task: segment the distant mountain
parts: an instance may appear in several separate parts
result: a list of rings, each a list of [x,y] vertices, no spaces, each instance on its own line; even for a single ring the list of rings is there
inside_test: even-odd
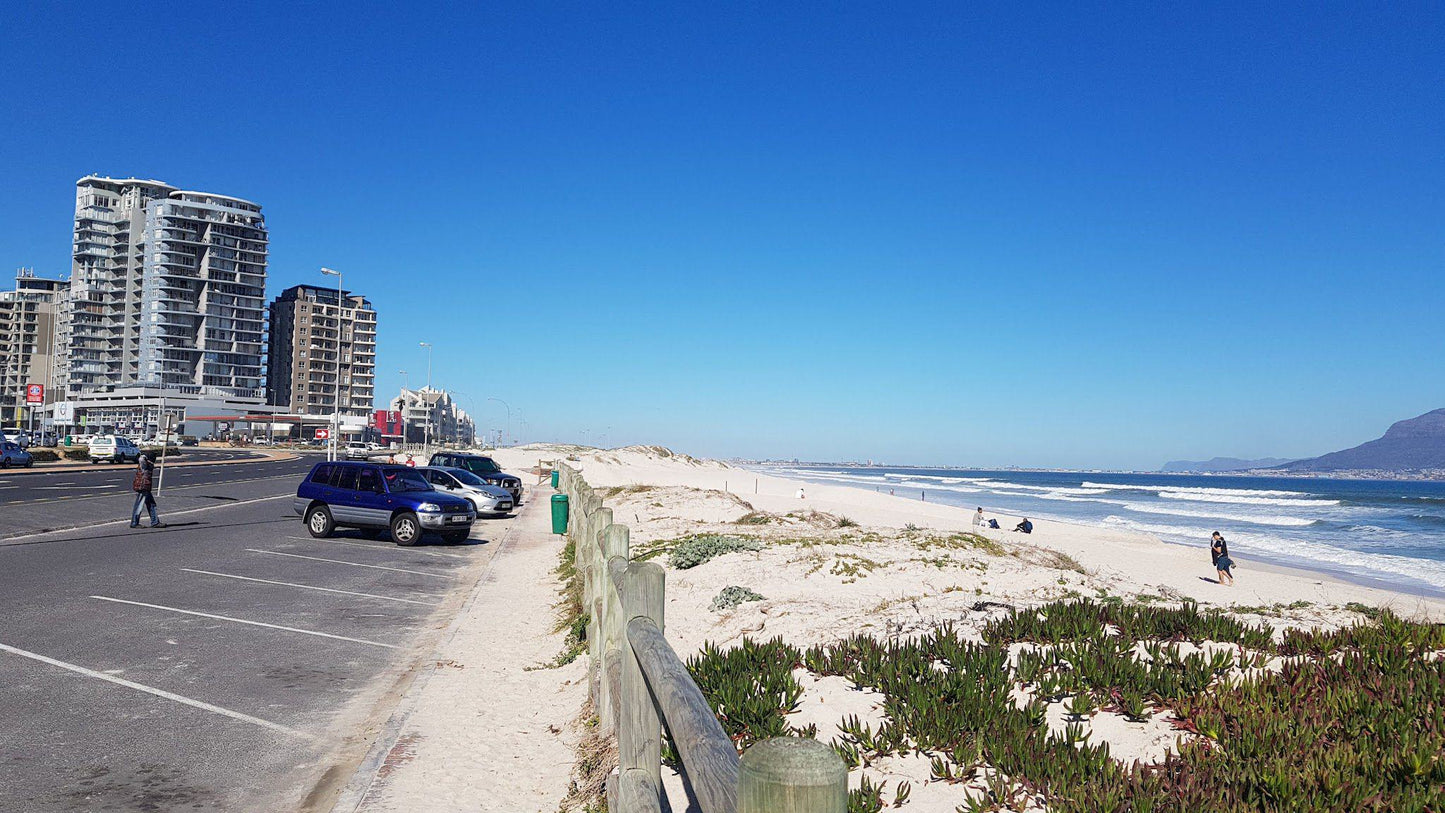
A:
[[[1309,472],[1353,470],[1401,472],[1434,469],[1445,469],[1445,407],[1393,424],[1382,437],[1349,449],[1289,463],[1281,468],[1289,471]]]
[[[1228,457],[1216,457],[1206,461],[1170,461],[1161,468],[1162,473],[1214,473],[1257,469],[1274,468],[1290,462],[1287,458],[1244,459]]]

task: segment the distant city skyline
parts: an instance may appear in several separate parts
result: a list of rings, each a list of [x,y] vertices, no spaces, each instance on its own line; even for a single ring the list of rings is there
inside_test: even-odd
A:
[[[433,386],[452,391],[482,433],[526,421],[525,439],[667,444],[692,454],[978,466],[1154,468],[1171,459],[1313,456],[1374,439],[1392,423],[1445,405],[1442,156],[1445,7],[1407,3],[1383,8],[888,9],[641,9],[378,10],[344,14],[325,5],[248,15],[175,15],[163,9],[20,7],[0,36],[0,143],[11,193],[0,206],[0,261],[51,278],[70,272],[75,180],[90,174],[161,179],[264,203],[269,237],[267,300],[292,285],[332,285],[318,269],[335,268],[384,315],[377,337],[376,408],[433,357]],[[118,42],[198,42],[208,47],[166,52],[166,71],[98,69]],[[127,99],[96,118],[96,99]]]

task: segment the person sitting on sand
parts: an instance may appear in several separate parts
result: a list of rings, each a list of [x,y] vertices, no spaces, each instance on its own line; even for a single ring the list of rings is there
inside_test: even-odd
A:
[[[1028,518],[1024,518],[1013,530],[1017,532],[1022,532],[1026,534],[1031,534],[1033,526]]]
[[[803,488],[799,488],[796,493],[796,498],[801,500],[802,499],[806,499],[805,491]]]
[[[1212,536],[1211,543],[1211,557],[1217,571],[1218,583],[1222,585],[1233,586],[1234,580],[1230,571],[1233,565],[1232,560],[1228,553],[1227,542],[1219,531],[1215,531]]]
[[[975,515],[974,515],[972,524],[976,527],[984,526],[988,523],[983,514],[983,508],[978,507]]]

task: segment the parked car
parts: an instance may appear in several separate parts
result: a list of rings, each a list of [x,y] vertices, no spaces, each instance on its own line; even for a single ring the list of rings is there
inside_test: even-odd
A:
[[[492,458],[475,454],[452,452],[439,452],[433,454],[428,462],[428,466],[463,469],[475,475],[489,484],[499,486],[512,494],[514,505],[521,505],[523,491],[520,479],[503,471]]]
[[[344,452],[344,456],[350,460],[364,460],[369,458],[371,451],[364,443],[354,441],[347,443]]]
[[[355,527],[377,537],[388,530],[394,543],[405,546],[417,545],[425,532],[437,532],[448,542],[461,542],[469,536],[476,513],[471,503],[464,498],[436,491],[431,483],[413,469],[402,466],[346,461],[317,463],[298,488],[293,507],[313,537],[328,537],[339,527]]]
[[[413,470],[420,473],[439,491],[464,497],[471,503],[478,514],[503,515],[509,514],[515,504],[511,492],[501,487],[490,484],[471,472],[458,468],[422,467]]]
[[[95,438],[89,445],[89,455],[92,463],[99,463],[103,461],[112,463],[137,462],[142,451],[135,443],[127,438],[115,435],[103,435]]]
[[[0,468],[8,468],[12,466],[18,466],[28,468],[32,466],[34,461],[32,455],[13,441],[0,441]]]

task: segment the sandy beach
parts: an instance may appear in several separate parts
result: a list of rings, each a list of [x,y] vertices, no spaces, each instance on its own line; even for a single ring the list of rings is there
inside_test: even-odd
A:
[[[1276,635],[1291,627],[1339,627],[1363,620],[1358,607],[1388,608],[1406,619],[1445,620],[1445,601],[1353,584],[1324,573],[1239,560],[1233,588],[1215,584],[1205,539],[1197,550],[1164,543],[1147,533],[1036,520],[1032,534],[975,528],[970,511],[849,487],[804,483],[651,447],[600,450],[565,446],[536,445],[497,450],[494,456],[510,471],[526,470],[545,460],[565,459],[602,493],[617,522],[630,526],[633,557],[688,536],[715,535],[746,539],[755,550],[733,551],[681,570],[663,556],[653,559],[667,567],[666,636],[682,657],[694,655],[707,643],[727,647],[746,636],[759,641],[777,637],[796,647],[833,643],[857,633],[898,640],[918,636],[949,621],[963,637],[978,640],[978,629],[1007,609],[1077,597],[1171,607],[1187,600],[1274,628]],[[882,724],[881,699],[835,678],[798,672],[805,690],[791,725],[816,724],[824,742],[847,715]],[[951,812],[973,788],[930,781],[928,760],[915,754],[882,759],[854,772],[851,779],[913,786],[906,810]],[[1143,723],[1100,712],[1088,725],[1094,738],[1108,742],[1119,760],[1158,760],[1174,746],[1180,734],[1161,713]],[[742,587],[761,597],[723,610],[713,606],[724,587]],[[1049,723],[1063,730],[1062,711],[1056,708]],[[1020,518],[998,515],[1000,525],[1010,529]]]

